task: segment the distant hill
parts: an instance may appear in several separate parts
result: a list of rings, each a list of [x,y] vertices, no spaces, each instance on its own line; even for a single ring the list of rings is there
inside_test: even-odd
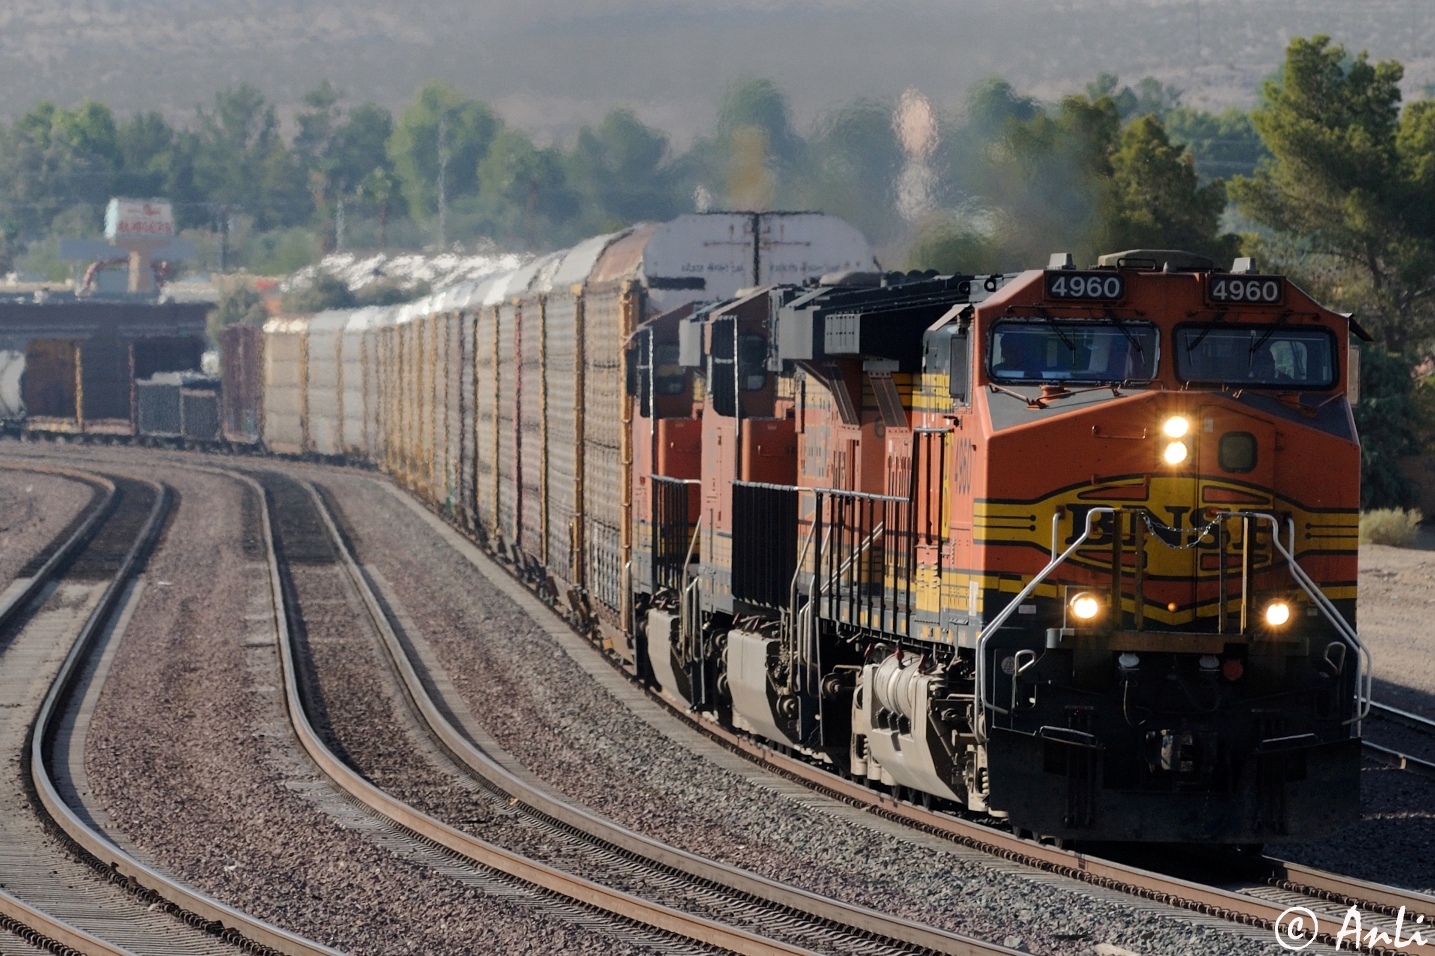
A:
[[[1260,78],[1277,65],[1289,37],[1325,32],[1349,46],[1405,61],[1411,91],[1435,80],[1435,20],[1429,0],[759,0],[714,3],[701,0],[223,0],[12,0],[0,7],[0,116],[9,121],[42,97],[70,104],[85,96],[106,100],[120,110],[159,109],[179,120],[223,86],[251,81],[289,113],[305,91],[326,77],[358,99],[399,107],[424,80],[438,76],[494,103],[508,119],[546,135],[564,135],[618,103],[632,105],[648,120],[685,139],[710,124],[720,85],[744,72],[771,76],[790,93],[800,121],[857,96],[889,97],[915,85],[941,107],[955,108],[971,81],[996,73],[1046,97],[1076,89],[1105,69],[1131,82],[1148,73],[1187,91],[1185,102],[1210,107],[1251,103]]]

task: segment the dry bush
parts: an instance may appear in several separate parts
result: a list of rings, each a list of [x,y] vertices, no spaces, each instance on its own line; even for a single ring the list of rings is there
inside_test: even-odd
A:
[[[1392,508],[1367,511],[1360,515],[1359,540],[1361,544],[1379,544],[1400,547],[1412,547],[1418,533],[1418,527],[1424,516],[1418,509],[1405,510]]]

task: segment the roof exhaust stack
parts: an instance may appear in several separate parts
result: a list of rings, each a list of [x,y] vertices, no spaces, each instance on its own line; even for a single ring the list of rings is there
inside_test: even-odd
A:
[[[1048,269],[1054,270],[1063,269],[1075,269],[1074,261],[1071,253],[1065,252],[1063,253],[1054,253],[1050,254]]]

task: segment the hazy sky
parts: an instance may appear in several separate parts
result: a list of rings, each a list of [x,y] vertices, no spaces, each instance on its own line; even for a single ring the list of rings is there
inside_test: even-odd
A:
[[[1276,64],[1289,37],[1326,31],[1352,47],[1406,62],[1412,92],[1435,79],[1435,0],[769,0],[722,2],[690,0],[405,0],[9,0],[0,7],[0,116],[10,119],[44,96],[69,104],[87,95],[108,101],[123,112],[155,107],[180,120],[224,85],[249,81],[290,112],[304,91],[328,77],[355,99],[399,107],[423,81],[438,75],[495,104],[507,118],[544,136],[564,136],[617,104],[629,105],[682,140],[708,127],[723,83],[751,72],[771,77],[789,91],[799,122],[858,96],[891,97],[917,86],[941,109],[956,109],[969,83],[995,72],[1044,97],[1079,88],[1103,69],[1132,82],[1149,73],[1186,90],[1186,102],[1213,107],[1252,101],[1257,84]]]

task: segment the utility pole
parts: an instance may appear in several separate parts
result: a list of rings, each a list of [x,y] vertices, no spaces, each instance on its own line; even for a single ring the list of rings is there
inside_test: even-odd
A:
[[[228,206],[219,206],[219,273],[224,273],[226,269],[228,221]]]
[[[446,132],[446,113],[441,106],[438,120],[437,137],[437,154],[438,164],[437,187],[438,213],[438,244],[441,253],[446,247],[446,170],[449,160]]]

